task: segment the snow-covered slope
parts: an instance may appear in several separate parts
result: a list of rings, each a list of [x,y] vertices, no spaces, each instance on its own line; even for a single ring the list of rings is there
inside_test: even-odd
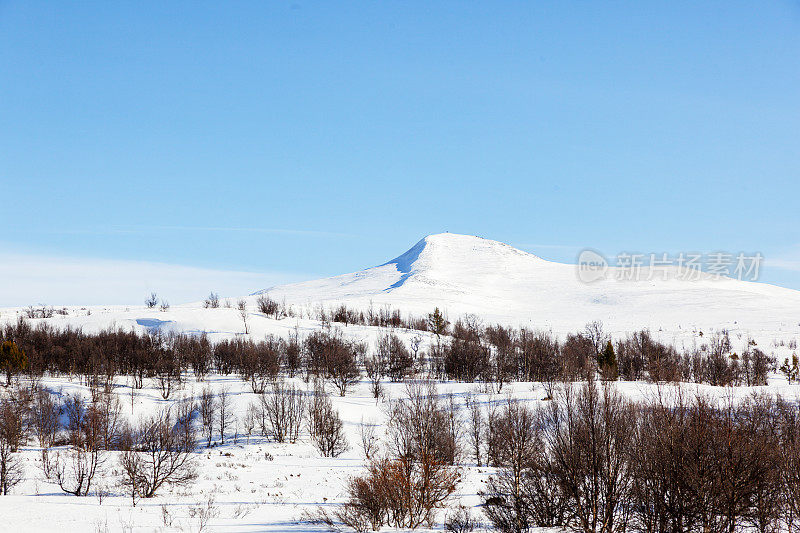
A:
[[[692,348],[691,343],[702,342],[701,332],[726,329],[743,343],[751,336],[762,345],[786,346],[800,338],[800,292],[765,284],[702,275],[697,281],[684,280],[674,268],[656,272],[649,281],[645,271],[639,281],[618,280],[612,267],[605,279],[586,284],[578,278],[576,266],[551,262],[496,241],[456,234],[439,234],[426,237],[406,252],[389,262],[357,272],[323,279],[269,288],[245,297],[248,302],[250,335],[256,339],[270,333],[288,335],[297,330],[304,333],[319,327],[317,307],[331,308],[341,303],[364,310],[388,307],[421,316],[439,306],[451,321],[466,313],[477,314],[484,324],[498,323],[551,330],[560,336],[583,329],[585,323],[599,319],[615,338],[645,327],[666,341]],[[89,332],[115,326],[144,332],[153,328],[190,332],[206,332],[215,340],[242,334],[243,324],[235,305],[239,298],[229,297],[220,309],[205,309],[201,301],[172,307],[167,312],[136,306],[73,308],[46,321],[58,327],[79,327]],[[292,319],[275,320],[257,312],[256,299],[264,293],[293,307]],[[24,312],[20,309],[0,310],[0,322],[13,321]],[[373,338],[375,328],[347,328],[353,335]]]
[[[377,308],[387,305],[403,311],[427,314],[435,305],[447,310],[451,318],[464,313],[475,313],[490,321],[552,328],[559,331],[579,328],[589,320],[601,320],[613,329],[622,330],[645,327],[670,329],[721,327],[765,331],[800,332],[800,292],[774,286],[725,278],[719,279],[703,274],[699,280],[684,280],[675,267],[659,270],[648,280],[646,271],[640,281],[618,280],[613,267],[605,279],[587,284],[578,279],[575,265],[554,263],[499,242],[472,236],[445,233],[427,236],[402,255],[384,264],[354,273],[312,281],[275,287],[257,292],[251,298],[263,293],[296,305],[333,305],[340,302],[363,308],[372,305]]]

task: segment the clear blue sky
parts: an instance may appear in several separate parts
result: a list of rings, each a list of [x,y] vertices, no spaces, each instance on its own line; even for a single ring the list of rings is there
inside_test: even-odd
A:
[[[800,3],[794,1],[710,2],[406,2],[45,2],[0,0],[0,245],[8,252],[54,257],[153,261],[222,270],[331,275],[375,265],[403,252],[425,234],[448,231],[498,239],[554,260],[571,261],[585,245],[607,252],[761,251],[767,259],[766,280],[800,289]]]

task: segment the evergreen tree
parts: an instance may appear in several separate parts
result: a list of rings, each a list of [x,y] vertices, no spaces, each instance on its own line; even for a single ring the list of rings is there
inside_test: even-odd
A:
[[[438,336],[445,334],[449,323],[444,317],[437,306],[432,313],[428,315],[428,325],[431,331]]]
[[[603,379],[610,380],[616,380],[618,374],[618,370],[615,352],[611,341],[608,340],[605,347],[598,355],[598,365]]]
[[[787,379],[790,384],[794,381],[798,380],[800,376],[800,362],[797,355],[793,353],[792,357],[792,361],[791,365],[787,357],[784,362],[780,368],[780,371],[785,375]]]

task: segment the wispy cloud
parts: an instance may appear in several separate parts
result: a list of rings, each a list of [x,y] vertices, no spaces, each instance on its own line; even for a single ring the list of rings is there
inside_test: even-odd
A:
[[[582,247],[569,245],[551,244],[529,243],[513,243],[513,246],[520,248],[543,249],[548,249],[562,251],[577,251],[582,249]]]
[[[152,229],[162,231],[203,231],[226,232],[263,233],[269,234],[292,235],[318,236],[327,237],[355,237],[355,234],[314,230],[275,228],[253,227],[232,227],[210,226],[140,226],[144,228]]]
[[[334,237],[338,238],[349,237],[357,237],[356,234],[318,230],[257,227],[196,226],[178,225],[136,225],[134,226],[107,226],[72,228],[60,228],[44,230],[45,233],[79,235],[134,235],[157,232],[220,232],[253,233],[318,237]]]
[[[312,278],[317,276],[283,272],[253,272],[218,270],[152,262],[62,257],[28,254],[0,253],[0,306],[4,307],[36,304],[61,305],[138,304],[153,290],[173,304],[201,300],[212,290],[224,296],[241,296],[269,286]]]
[[[800,272],[800,245],[795,245],[778,253],[775,255],[766,255],[764,262],[766,267],[790,271]]]

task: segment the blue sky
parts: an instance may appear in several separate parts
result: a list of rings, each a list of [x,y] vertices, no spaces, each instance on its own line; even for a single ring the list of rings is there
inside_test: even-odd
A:
[[[215,272],[263,273],[264,283],[344,273],[380,263],[401,253],[425,234],[449,231],[498,239],[553,260],[571,262],[583,246],[607,252],[760,251],[767,258],[763,280],[800,289],[800,88],[800,5],[797,1],[747,2],[135,2],[137,3],[0,1],[0,193],[3,199],[0,259],[23,256],[50,261],[134,261],[188,266]],[[21,286],[10,269],[3,286]],[[0,305],[28,303],[5,297]]]

